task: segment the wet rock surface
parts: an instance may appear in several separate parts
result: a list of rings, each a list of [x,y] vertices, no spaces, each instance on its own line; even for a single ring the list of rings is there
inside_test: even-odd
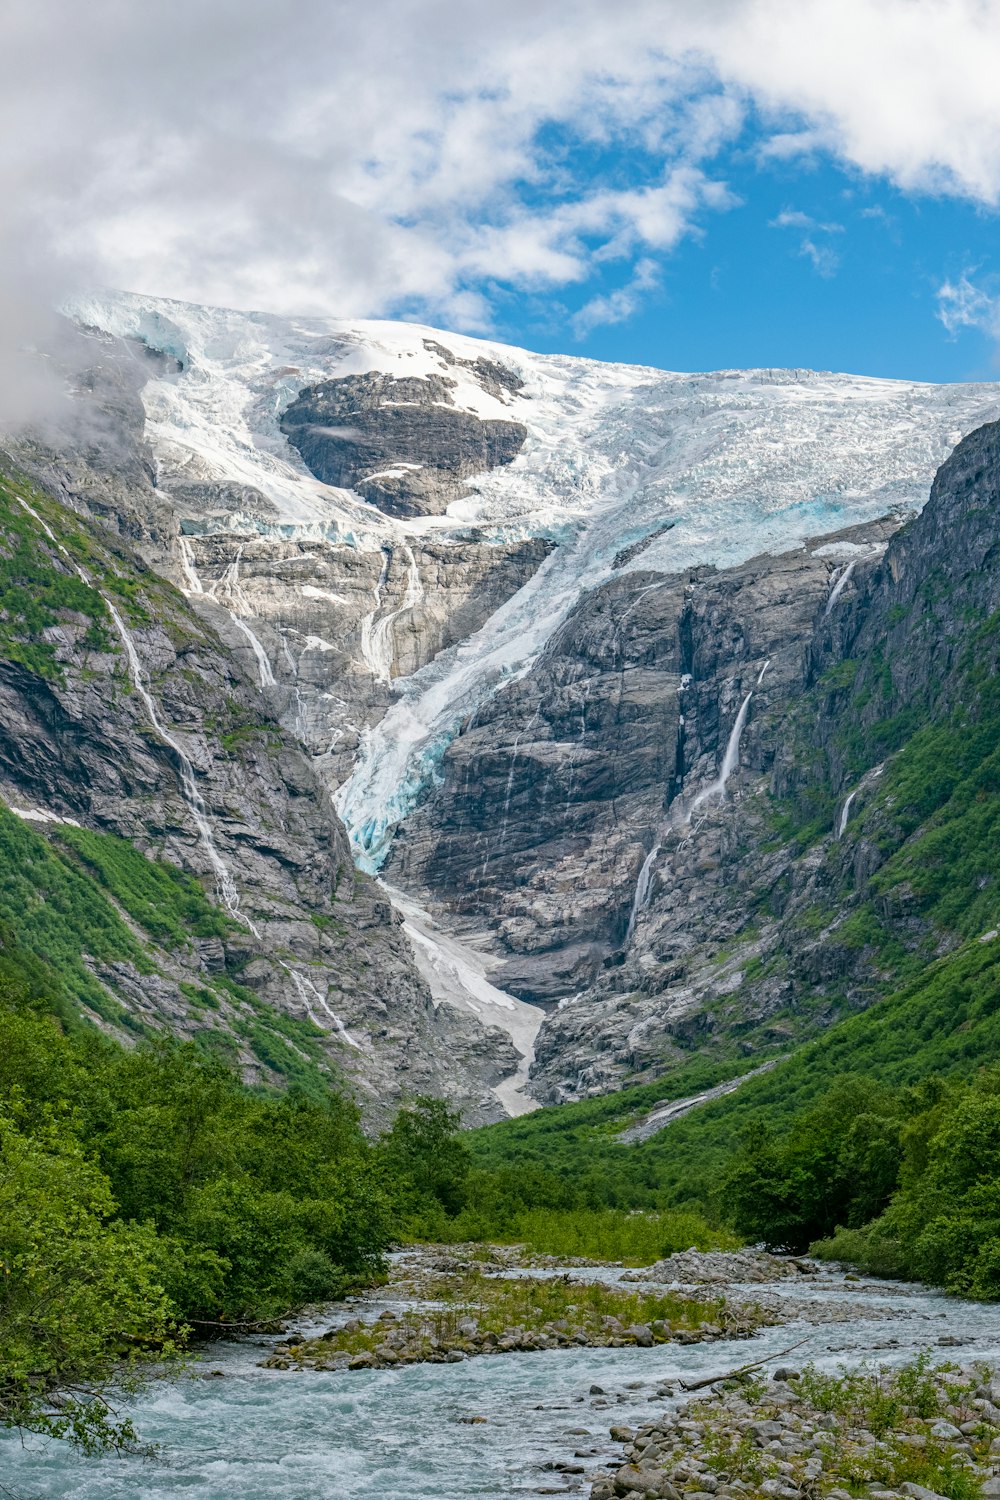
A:
[[[647,1280],[685,1285],[703,1285],[756,1284],[815,1276],[820,1271],[816,1262],[752,1250],[738,1251],[692,1251],[676,1253],[640,1270],[625,1273],[624,1280]]]
[[[1000,1410],[993,1404],[996,1376],[987,1366],[954,1367],[933,1372],[919,1360],[897,1373],[866,1370],[834,1376],[787,1366],[716,1382],[708,1395],[685,1402],[636,1430],[611,1428],[611,1436],[623,1444],[623,1462],[593,1479],[590,1500],[635,1496],[639,1500],[680,1500],[697,1496],[736,1500],[748,1495],[788,1500],[825,1496],[838,1500],[861,1494],[877,1500],[942,1500],[942,1494],[1000,1494]]]
[[[768,968],[761,956],[782,949],[782,924],[809,902],[826,872],[776,836],[767,797],[783,757],[788,713],[813,677],[813,634],[827,628],[826,605],[850,564],[841,599],[861,587],[900,521],[891,518],[727,571],[703,569],[681,577],[644,572],[621,574],[583,599],[525,678],[500,691],[465,727],[443,757],[443,779],[398,835],[389,863],[395,879],[431,890],[462,918],[489,922],[505,961],[500,982],[515,994],[553,1008],[538,1038],[532,1087],[537,1097],[551,1101],[611,1087],[629,1073],[649,1077],[714,1032],[754,1026],[767,1041],[767,1023],[819,977],[807,951],[797,972],[786,963]],[[850,984],[853,957],[826,944],[827,978]],[[735,738],[738,748],[724,786],[716,786]]]

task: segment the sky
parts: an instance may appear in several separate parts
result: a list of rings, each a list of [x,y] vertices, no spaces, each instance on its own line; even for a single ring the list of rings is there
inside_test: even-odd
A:
[[[542,349],[682,369],[791,365],[929,380],[1000,379],[1000,0],[616,0],[296,0],[294,6],[272,0],[7,0],[0,29],[3,76],[0,91],[0,411],[32,399],[17,355],[64,296],[94,284],[284,314],[410,318]]]

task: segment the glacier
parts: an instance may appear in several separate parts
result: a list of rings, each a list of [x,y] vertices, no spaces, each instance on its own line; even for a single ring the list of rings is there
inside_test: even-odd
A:
[[[788,552],[812,537],[925,504],[934,471],[963,433],[996,416],[1000,397],[996,384],[937,385],[803,370],[728,370],[691,374],[546,354],[407,323],[279,317],[196,306],[133,294],[109,292],[78,297],[65,309],[80,323],[170,354],[181,368],[148,381],[142,396],[161,489],[192,481],[236,483],[260,491],[274,509],[270,521],[234,512],[225,522],[234,537],[317,538],[377,554],[429,538],[459,545],[471,528],[497,542],[543,536],[558,543],[531,578],[475,631],[408,676],[391,677],[392,700],[382,718],[361,727],[353,771],[334,791],[360,866],[373,873],[382,866],[396,828],[419,801],[458,727],[500,684],[525,673],[584,591],[602,582],[613,570],[679,572],[702,565],[733,566],[763,552]],[[279,430],[281,414],[306,386],[333,378],[372,371],[409,376],[448,375],[456,407],[484,418],[517,419],[529,434],[515,461],[471,481],[467,494],[438,516],[390,517],[351,491],[321,484]],[[363,638],[367,669],[383,683],[391,676],[391,621],[378,620],[379,598]],[[482,358],[504,365],[524,382],[519,391],[502,397],[486,389],[471,367]],[[414,563],[405,608],[421,597],[424,586]]]

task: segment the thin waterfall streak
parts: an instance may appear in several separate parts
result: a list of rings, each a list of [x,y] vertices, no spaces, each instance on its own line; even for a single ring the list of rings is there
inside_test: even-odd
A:
[[[757,678],[756,687],[760,687],[762,685],[765,674],[771,664],[771,660],[769,657],[764,663]]]
[[[393,633],[395,624],[403,614],[414,609],[424,600],[424,590],[417,563],[411,547],[405,544],[404,550],[409,560],[406,589],[401,604],[372,624],[370,634],[371,657],[377,668],[378,679],[387,683],[391,680],[395,657]]]
[[[856,559],[848,563],[831,590],[824,611],[824,617],[829,616],[838,601],[852,574],[856,565]]]
[[[541,709],[539,703],[531,719],[523,731],[518,731],[513,742],[510,764],[506,786],[501,828],[497,843],[497,848],[502,849],[505,843],[514,777],[519,747],[523,736],[529,734],[536,725],[540,716]]]
[[[203,594],[205,590],[198,574],[192,545],[189,538],[179,533],[178,538],[178,549],[182,572],[189,586],[183,591],[190,594]]]
[[[381,608],[383,590],[387,580],[392,556],[391,548],[383,547],[380,573],[373,590],[374,604],[372,611],[362,619],[361,626],[360,644],[362,656],[376,680],[389,681],[390,672],[386,671],[383,679],[382,664],[376,655],[374,636],[375,625]]]
[[[273,687],[277,685],[267,654],[259,638],[242,616],[253,616],[253,608],[240,580],[240,567],[245,544],[241,543],[238,547],[235,557],[222,574],[209,588],[209,595],[226,609],[234,625],[246,640],[253,654],[257,666],[260,688]],[[192,564],[191,573],[198,587],[191,592],[204,592]],[[187,538],[180,538],[183,544]]]
[[[276,681],[267,656],[262,644],[257,636],[249,626],[231,609],[229,612],[234,625],[246,639],[254,656],[258,668],[259,684],[262,688],[276,686]]]
[[[363,1050],[358,1042],[350,1034],[339,1017],[311,979],[283,962],[281,965],[289,975],[297,992],[311,1019],[324,1030],[328,1029],[318,1020],[309,1000],[309,993],[333,1023],[333,1029],[342,1040],[356,1050]]]
[[[130,633],[116,607],[103,592],[102,597],[124,646],[131,680],[144,706],[151,725],[162,742],[173,751],[179,766],[181,791],[194,821],[215,876],[218,893],[229,914],[239,920],[260,940],[261,934],[250,918],[240,911],[239,894],[232,876],[216,845],[209,820],[206,806],[196,782],[193,765],[177,739],[164,727],[155,703],[144,682],[140,660]]]
[[[721,802],[726,798],[726,785],[731,775],[739,766],[740,744],[750,704],[754,693],[752,689],[744,698],[732,729],[730,733],[719,774],[715,780],[697,794],[692,804],[687,823],[695,810],[711,797],[718,797]]]
[[[857,788],[847,796],[842,806],[838,820],[836,835],[838,840],[842,839],[846,829],[851,805],[857,794]]]
[[[98,589],[125,650],[130,678],[156,734],[173,752],[177,759],[181,792],[187,804],[214,873],[219,895],[229,914],[239,920],[260,940],[261,934],[250,919],[239,910],[239,894],[230,872],[216,846],[208,818],[206,806],[197,786],[192,763],[179,743],[163,724],[154,701],[145,684],[141,665],[133,639],[118,610],[106,593]],[[72,559],[64,545],[58,541],[46,523],[26,501],[18,497],[20,504],[42,527],[47,536],[88,586],[96,587],[84,569]]]

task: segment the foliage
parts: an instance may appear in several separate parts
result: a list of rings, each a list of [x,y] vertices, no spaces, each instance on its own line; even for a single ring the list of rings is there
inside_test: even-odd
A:
[[[49,541],[38,521],[18,501],[15,487],[0,477],[0,646],[3,656],[45,679],[60,680],[62,673],[53,644],[46,636],[51,627],[82,617],[88,624],[82,637],[92,649],[107,650],[109,643],[105,626],[110,616],[98,590],[84,583]],[[32,491],[29,502],[45,503]]]
[[[102,1394],[112,1376],[120,1377],[120,1359],[168,1353],[185,1326],[272,1317],[306,1300],[340,1294],[348,1285],[377,1277],[392,1234],[393,1186],[377,1150],[363,1138],[354,1105],[329,1089],[323,1097],[250,1091],[220,1062],[206,1058],[192,1044],[146,1043],[129,1052],[91,1030],[66,1031],[46,1007],[47,970],[7,934],[0,960],[0,1422],[63,1435],[95,1447],[129,1443],[131,1430],[112,1420]]]
[[[58,828],[58,841],[74,852],[81,863],[153,939],[171,948],[189,947],[191,937],[225,936],[237,925],[208,901],[202,888],[194,878],[167,862],[147,858],[127,840],[116,836],[65,825]]]
[[[397,1183],[397,1206],[411,1230],[419,1236],[429,1223],[438,1226],[445,1217],[459,1213],[467,1201],[470,1158],[466,1145],[458,1136],[459,1116],[440,1100],[420,1097],[410,1108],[401,1109],[381,1146],[381,1156],[388,1174]]]
[[[498,1219],[492,1204],[488,1208],[474,1197],[478,1180],[473,1179],[471,1205],[446,1226],[442,1238],[454,1243],[476,1238],[502,1244],[524,1244],[535,1253],[645,1265],[679,1251],[736,1248],[743,1240],[722,1228],[710,1226],[702,1215],[694,1211],[647,1212],[636,1210],[534,1207],[513,1212]]]
[[[121,1360],[170,1353],[177,1320],[159,1282],[157,1260],[149,1228],[124,1225],[117,1219],[108,1177],[87,1157],[65,1122],[52,1119],[30,1134],[16,1107],[0,1114],[0,1423],[55,1436],[73,1436],[85,1449],[131,1446],[135,1436],[129,1424],[115,1419],[107,1402],[106,1387],[113,1374],[122,1384]]]
[[[1000,1071],[992,1069],[966,1083],[956,1082],[908,1120],[901,1137],[903,1150],[898,1191],[882,1215],[853,1232],[841,1230],[814,1248],[824,1258],[848,1258],[880,1274],[923,1279],[959,1293],[989,1300],[1000,1300]]]
[[[729,1220],[747,1239],[764,1242],[769,1248],[799,1252],[841,1223],[855,1226],[866,1222],[886,1206],[896,1186],[902,1155],[901,1128],[908,1098],[869,1079],[846,1077],[839,1079],[814,1108],[799,1116],[780,1140],[758,1121],[748,1128],[742,1149],[722,1177],[721,1192]]]

